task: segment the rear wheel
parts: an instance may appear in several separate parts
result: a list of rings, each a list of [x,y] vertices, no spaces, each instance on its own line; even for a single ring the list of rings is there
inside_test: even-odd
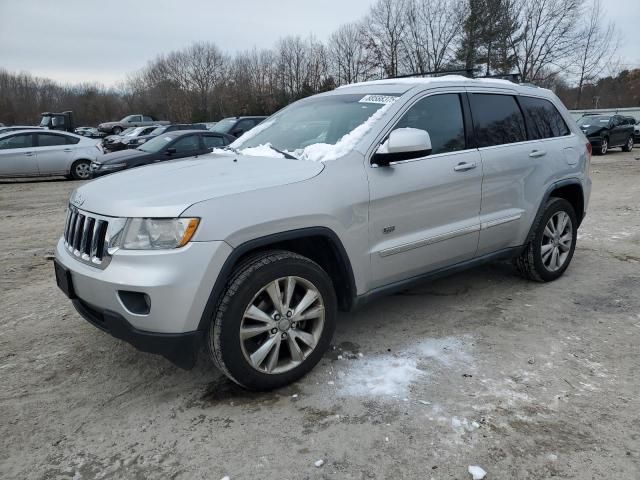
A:
[[[90,162],[86,160],[78,160],[72,165],[70,175],[72,179],[79,180],[86,180],[90,178],[91,171],[90,170]]]
[[[114,135],[118,135],[122,132],[122,128],[118,126],[114,127],[113,126],[112,133]]]
[[[242,264],[232,277],[222,298],[208,332],[208,345],[210,354],[215,364],[230,378],[243,387],[256,390],[268,390],[284,386],[298,380],[315,366],[329,346],[335,328],[337,302],[331,279],[319,265],[307,258],[288,251],[269,251],[250,259]]]
[[[633,150],[634,144],[634,138],[632,134],[628,139],[624,146],[622,148],[623,151],[626,152],[630,152]]]
[[[547,203],[543,214],[535,228],[533,237],[527,245],[522,253],[515,261],[516,266],[522,275],[529,279],[541,282],[546,282],[554,280],[560,277],[568,267],[574,254],[577,236],[577,222],[576,215],[572,206],[567,200],[552,197]]]

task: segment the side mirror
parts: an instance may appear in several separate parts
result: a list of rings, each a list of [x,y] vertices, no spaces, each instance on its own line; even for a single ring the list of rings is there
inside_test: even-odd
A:
[[[239,137],[245,133],[246,132],[242,129],[237,129],[230,133],[234,136],[237,137]]]
[[[172,147],[171,147],[167,149],[165,153],[167,155],[172,155],[176,153],[177,152],[176,148]]]
[[[392,131],[387,140],[379,147],[372,160],[372,163],[381,166],[388,166],[393,162],[423,157],[431,154],[432,148],[430,137],[427,131],[413,128],[402,128]]]

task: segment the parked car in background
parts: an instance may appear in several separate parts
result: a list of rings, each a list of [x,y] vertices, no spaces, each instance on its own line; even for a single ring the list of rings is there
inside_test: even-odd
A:
[[[73,132],[79,135],[91,138],[100,138],[104,136],[104,134],[100,132],[97,128],[93,127],[77,127]]]
[[[199,123],[201,124],[173,124],[166,126],[155,127],[152,131],[145,135],[141,135],[136,137],[132,137],[127,144],[127,148],[136,148],[157,136],[162,134],[180,130],[206,130],[205,124]]]
[[[72,110],[58,113],[50,112],[43,112],[41,115],[40,127],[52,130],[74,132],[75,128],[74,118]]]
[[[622,150],[627,152],[632,150],[634,145],[634,128],[623,116],[617,115],[588,115],[579,119],[577,123],[581,130],[589,140],[593,148],[594,153],[604,155],[612,148],[618,147],[622,147]]]
[[[214,132],[229,134],[237,138],[239,137],[259,124],[268,117],[263,116],[244,116],[240,117],[231,117],[221,120],[214,126],[210,130]]]
[[[640,120],[638,120],[634,126],[634,139],[636,143],[639,143],[640,141]]]
[[[98,129],[103,132],[111,134],[118,135],[126,129],[130,127],[148,126],[155,125],[167,125],[171,123],[168,121],[160,121],[151,116],[139,114],[127,116],[117,122],[105,122],[98,125]]]
[[[219,122],[204,122],[206,129],[210,130]]]
[[[64,175],[68,178],[81,179],[88,179],[90,175],[90,168],[91,162],[95,161],[101,153],[97,141],[71,133],[38,129],[31,129],[19,131],[0,133],[0,176],[8,177]]]
[[[0,127],[4,127],[5,126],[4,123],[0,122]]]
[[[102,142],[102,148],[106,151],[111,152],[126,149],[131,145],[138,145],[144,143],[144,141],[137,143],[139,137],[148,135],[158,127],[155,126],[149,126],[145,127],[131,127],[124,131],[119,135],[111,135],[106,137]]]
[[[106,154],[102,156],[91,164],[92,177],[96,177],[122,170],[165,161],[201,155],[211,152],[213,148],[221,148],[233,142],[235,138],[225,134],[199,130],[178,130],[157,136],[139,147]]]
[[[7,126],[3,127],[0,127],[0,133],[4,133],[12,131],[16,131],[34,129],[42,129],[42,127],[34,126]]]
[[[294,382],[312,369],[330,348],[339,310],[349,311],[385,294],[406,290],[417,283],[491,261],[512,259],[523,276],[542,283],[559,279],[569,266],[576,247],[577,233],[589,204],[591,146],[561,102],[550,90],[498,80],[475,80],[456,76],[431,79],[395,79],[350,85],[293,103],[274,115],[260,131],[234,141],[233,152],[156,165],[82,185],[70,198],[66,226],[56,248],[56,279],[79,313],[97,327],[146,351],[161,354],[182,367],[193,367],[203,345],[219,370],[243,387],[267,391]],[[85,248],[95,231],[82,226],[100,224],[99,253]],[[161,146],[164,135],[140,147]]]

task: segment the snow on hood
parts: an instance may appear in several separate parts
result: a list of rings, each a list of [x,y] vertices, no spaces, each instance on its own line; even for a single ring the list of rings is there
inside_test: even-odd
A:
[[[374,113],[363,123],[350,132],[345,135],[335,144],[320,143],[309,145],[303,149],[299,149],[292,152],[288,150],[286,153],[292,155],[301,160],[306,160],[316,162],[323,162],[336,160],[348,154],[355,148],[358,143],[386,113],[393,103],[388,103]],[[278,152],[271,147],[271,143],[268,142],[255,147],[251,147],[239,150],[241,154],[249,156],[259,156],[277,158],[286,158],[283,154]],[[261,124],[248,132],[240,138],[246,140],[261,132],[275,121],[265,122],[268,125]],[[236,148],[242,144],[239,139],[230,146]],[[216,149],[213,153],[233,154],[224,150],[220,151]],[[260,130],[250,135],[255,130],[263,126]]]

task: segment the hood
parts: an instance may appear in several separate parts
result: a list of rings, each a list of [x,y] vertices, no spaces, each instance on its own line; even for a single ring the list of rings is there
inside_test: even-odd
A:
[[[131,158],[138,158],[145,155],[149,154],[135,149],[126,149],[106,154],[100,157],[98,161],[99,163],[106,164],[118,163],[122,161],[127,160]]]
[[[170,161],[124,171],[94,180],[78,188],[72,196],[71,201],[82,209],[102,215],[128,217],[176,217],[193,204],[207,200],[270,187],[280,186],[303,181],[316,176],[324,169],[324,164],[319,162],[261,157],[208,154],[200,157]]]

